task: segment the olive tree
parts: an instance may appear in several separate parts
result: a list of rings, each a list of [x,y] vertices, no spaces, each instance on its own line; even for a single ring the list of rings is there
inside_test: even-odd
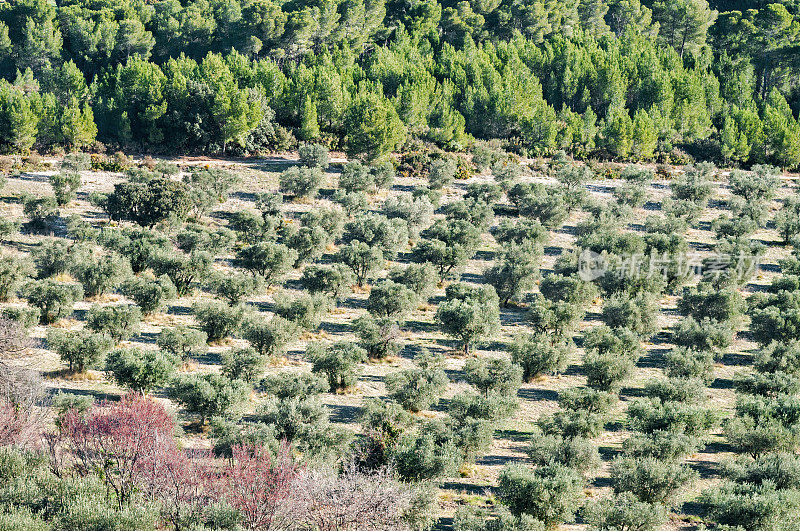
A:
[[[40,323],[44,325],[50,324],[71,314],[75,303],[83,297],[83,290],[81,285],[76,283],[63,283],[48,279],[36,281],[32,281],[23,286],[20,295],[33,306],[40,310]]]
[[[445,372],[445,360],[443,356],[433,354],[425,350],[416,355],[414,360],[415,364],[414,368],[391,373],[386,376],[386,383],[389,396],[407,410],[415,412],[426,410],[437,402],[446,389],[449,379]]]
[[[170,354],[155,350],[144,350],[137,348],[127,348],[111,351],[106,358],[106,367],[112,374],[117,383],[134,391],[146,394],[156,388],[164,386],[170,379],[176,363],[175,358]]]
[[[86,368],[100,366],[109,350],[113,347],[113,341],[107,336],[103,334],[91,333],[85,330],[71,331],[60,329],[49,329],[47,335],[47,345],[58,354],[62,361],[68,363],[69,372],[83,373]]]
[[[493,288],[489,286],[474,287],[463,283],[449,285],[446,291],[446,300],[438,307],[435,318],[441,330],[446,334],[458,338],[465,354],[469,354],[470,345],[477,340],[495,334],[499,329],[500,324],[499,315],[499,303],[497,295]]]
[[[354,343],[342,341],[328,345],[324,345],[320,343],[311,343],[306,352],[312,363],[312,372],[324,374],[327,378],[329,385],[329,391],[334,392],[347,390],[356,384],[358,377],[358,364],[366,360],[366,351]]]
[[[558,373],[564,370],[573,351],[574,347],[571,339],[555,340],[543,334],[524,334],[517,338],[510,348],[513,362],[521,366],[523,371],[523,378],[527,383],[540,375]]]
[[[96,332],[106,334],[117,342],[129,339],[138,333],[141,320],[141,311],[138,306],[132,305],[100,306],[94,303],[87,313],[87,319],[86,324],[87,328]]]

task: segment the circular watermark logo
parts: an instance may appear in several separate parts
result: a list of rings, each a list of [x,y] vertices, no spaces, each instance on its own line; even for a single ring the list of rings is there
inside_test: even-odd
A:
[[[595,252],[585,248],[580,254],[578,258],[578,277],[585,281],[592,281],[601,277],[606,273],[608,266],[607,258]]]

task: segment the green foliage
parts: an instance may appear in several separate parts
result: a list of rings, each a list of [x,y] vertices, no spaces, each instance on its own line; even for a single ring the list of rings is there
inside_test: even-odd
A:
[[[213,272],[210,276],[207,282],[207,286],[210,291],[219,297],[225,300],[231,305],[235,305],[239,303],[244,299],[256,293],[261,288],[262,284],[259,277],[234,271],[224,272]]]
[[[23,286],[20,295],[32,305],[40,310],[40,323],[44,325],[53,323],[62,318],[66,317],[72,313],[75,302],[83,298],[83,290],[80,284],[58,282],[50,279],[32,281]]]
[[[244,381],[252,385],[260,380],[261,375],[266,367],[267,358],[253,348],[249,347],[245,348],[236,348],[225,352],[222,356],[222,373],[230,379],[236,379]]]
[[[355,385],[358,379],[358,364],[366,361],[366,351],[354,343],[342,341],[328,345],[324,345],[320,343],[311,343],[307,349],[307,354],[312,363],[312,372],[321,373],[327,377],[329,386],[329,391],[334,392],[347,390]]]
[[[631,297],[624,294],[614,296],[605,301],[602,314],[603,321],[612,328],[627,328],[642,337],[647,337],[655,333],[658,308],[653,297],[644,293]]]
[[[132,274],[128,259],[112,253],[100,256],[83,257],[72,262],[69,269],[73,277],[83,285],[85,295],[91,297],[101,295],[116,288]]]
[[[384,261],[384,256],[382,251],[378,248],[372,247],[365,243],[357,240],[341,247],[336,255],[336,261],[344,264],[353,271],[358,286],[361,287],[369,276],[380,268]]]
[[[417,298],[416,293],[409,288],[402,284],[398,284],[391,280],[386,280],[372,287],[367,302],[367,310],[372,314],[378,317],[397,319],[401,319],[411,311],[417,304]]]
[[[359,339],[359,344],[365,349],[370,360],[383,359],[387,357],[396,355],[400,351],[401,347],[398,341],[400,330],[396,321],[389,318],[375,318],[368,314],[366,314],[353,321],[354,330]]]
[[[299,151],[299,160],[302,165],[309,168],[319,168],[323,170],[328,169],[329,161],[328,149],[319,144],[309,143],[300,144]]]
[[[241,267],[249,271],[254,275],[259,275],[270,285],[276,282],[291,269],[293,264],[298,260],[298,253],[283,244],[271,242],[260,242],[237,251],[237,261]]]
[[[149,264],[155,275],[159,277],[163,275],[169,277],[176,289],[179,296],[184,296],[190,293],[195,281],[206,276],[213,258],[206,252],[198,252],[187,255],[181,253],[158,251],[149,259]]]
[[[168,389],[168,396],[179,403],[189,412],[200,416],[201,424],[205,424],[207,419],[216,416],[220,416],[229,418],[237,415],[239,409],[247,399],[251,390],[247,384],[240,380],[232,380],[224,376],[214,373],[194,374],[183,374],[176,377]]]
[[[61,172],[50,176],[50,183],[53,189],[56,203],[60,208],[67,205],[76,198],[76,192],[81,184],[80,174],[76,172]]]
[[[499,499],[516,515],[527,514],[541,521],[549,528],[554,527],[572,519],[579,506],[582,495],[583,479],[573,470],[565,466],[556,464],[543,466],[532,470],[522,465],[514,464],[505,467],[499,476]]]
[[[623,492],[589,503],[584,512],[584,518],[590,523],[592,531],[621,531],[625,530],[638,531],[656,531],[661,529],[666,519],[666,511],[662,505],[640,501],[631,492]]]
[[[201,330],[207,334],[208,341],[219,341],[237,332],[245,316],[245,308],[241,305],[230,306],[224,303],[216,301],[201,303],[196,303],[192,309]]]
[[[304,270],[300,280],[304,289],[313,295],[318,293],[322,293],[327,295],[338,301],[348,295],[351,290],[351,285],[355,282],[355,278],[352,272],[346,267],[341,264],[325,265],[314,265],[307,266]]]
[[[82,330],[71,332],[58,329],[49,329],[47,336],[47,345],[55,351],[64,362],[68,363],[70,372],[82,373],[88,367],[99,367],[103,362],[105,356],[113,346],[113,341],[107,336],[103,334],[92,333]]]
[[[183,325],[179,325],[172,328],[163,328],[156,341],[158,347],[168,353],[181,359],[185,359],[204,355],[208,350],[206,333]]]
[[[475,253],[480,243],[480,231],[469,222],[462,220],[437,220],[432,226],[424,230],[421,234],[423,239],[416,244],[412,250],[412,257],[415,262],[422,263],[431,263],[438,271],[441,282],[455,270],[463,266]]]
[[[327,391],[329,387],[326,377],[312,373],[306,372],[299,373],[295,372],[282,372],[275,374],[266,376],[261,382],[260,387],[266,392],[280,399],[297,397],[302,398],[317,395]]]
[[[449,379],[444,371],[445,361],[443,356],[433,354],[427,351],[421,351],[415,358],[416,367],[388,374],[386,378],[386,385],[389,396],[396,401],[407,410],[416,412],[426,410],[436,403],[441,395],[445,390]]]
[[[615,493],[631,492],[639,501],[652,504],[668,504],[672,503],[680,490],[686,487],[697,478],[698,474],[687,466],[672,461],[663,461],[650,457],[635,458],[623,457],[613,460],[611,467],[611,475]]]
[[[543,335],[549,335],[557,340],[564,339],[572,332],[583,317],[585,310],[579,306],[565,301],[553,302],[536,293],[530,302],[527,317],[535,333]]]
[[[474,386],[486,396],[490,391],[505,395],[515,395],[522,381],[522,367],[506,359],[493,357],[491,358],[470,358],[464,365],[465,378],[468,383]]]
[[[511,346],[512,361],[522,367],[524,381],[529,382],[541,375],[561,372],[566,368],[568,360],[574,349],[571,340],[561,340],[553,342],[550,338],[540,334],[526,334],[519,337]]]
[[[253,348],[263,356],[279,357],[285,354],[287,345],[296,339],[298,332],[297,325],[279,316],[274,316],[270,321],[256,315],[251,315],[244,320],[241,327],[241,336],[250,343]]]
[[[440,304],[436,312],[435,319],[441,329],[445,334],[453,336],[459,340],[465,354],[469,353],[470,345],[480,339],[493,335],[498,331],[500,326],[498,300],[497,294],[492,287],[485,286],[475,287],[462,283],[448,285],[446,292],[446,301]]]
[[[142,226],[151,228],[158,223],[170,221],[181,221],[186,217],[192,204],[188,186],[181,182],[166,178],[155,178],[145,183],[137,182],[124,182],[115,185],[112,193],[108,195],[105,204],[105,208],[111,220],[126,220],[134,222]]]
[[[49,231],[60,215],[58,208],[55,198],[49,196],[36,198],[26,195],[22,197],[23,213],[29,220],[29,225],[32,230],[40,232]]]
[[[296,198],[304,198],[314,196],[322,184],[323,174],[319,167],[315,166],[313,167],[292,167],[282,172],[279,179],[280,191]]]
[[[505,244],[502,249],[497,263],[485,271],[483,275],[486,282],[494,287],[499,297],[501,304],[505,306],[512,300],[519,300],[526,291],[530,290],[539,273],[539,257],[534,249],[527,245]]]
[[[147,393],[166,384],[169,380],[174,370],[176,361],[172,355],[153,350],[144,350],[136,348],[127,348],[111,351],[106,358],[106,367],[112,374],[118,384],[137,392]]]
[[[327,312],[331,310],[333,305],[332,300],[328,297],[321,294],[312,295],[310,296],[304,294],[292,299],[288,298],[279,299],[274,309],[275,313],[299,327],[310,331],[318,328]]]
[[[527,452],[533,464],[537,466],[558,465],[563,465],[584,474],[594,471],[602,464],[596,445],[589,440],[581,437],[565,438],[559,435],[544,435],[537,426],[530,437],[530,442]]]
[[[33,268],[31,263],[26,257],[19,257],[4,253],[0,258],[0,301],[4,302],[8,302],[25,280],[33,274]]]
[[[102,306],[95,304],[87,311],[86,324],[87,328],[96,332],[106,334],[117,342],[129,339],[138,333],[142,315],[138,306],[132,305]]]

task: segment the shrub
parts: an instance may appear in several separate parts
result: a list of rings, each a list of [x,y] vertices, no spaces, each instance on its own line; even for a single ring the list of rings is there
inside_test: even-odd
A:
[[[667,379],[655,378],[650,380],[645,384],[644,393],[647,397],[660,399],[663,402],[673,401],[690,404],[703,403],[706,398],[705,385],[700,379],[694,378],[678,378],[672,377]]]
[[[211,265],[212,258],[208,253],[198,252],[188,255],[177,253],[157,252],[151,257],[150,264],[156,276],[167,275],[173,283],[179,296],[184,296],[190,293],[195,280],[205,277]]]
[[[520,366],[506,359],[494,357],[490,358],[470,358],[464,365],[465,378],[467,382],[474,386],[486,396],[490,391],[505,395],[515,395],[521,384],[523,371]]]
[[[3,308],[0,312],[1,317],[17,323],[23,330],[28,330],[36,324],[40,322],[40,312],[39,308],[27,306],[23,306],[21,307],[9,307]]]
[[[756,457],[762,454],[778,451],[795,452],[799,441],[797,433],[798,417],[798,405],[796,396],[779,396],[775,398],[751,395],[739,395],[736,404],[736,416],[725,423],[724,428],[725,434],[730,443],[741,451]]]
[[[0,302],[8,302],[22,284],[33,272],[33,267],[29,260],[7,254],[3,254],[0,258]]]
[[[514,222],[507,220],[502,220],[498,226],[494,227],[490,231],[498,243],[503,244],[509,243],[524,244],[530,245],[536,247],[543,247],[549,238],[549,234],[546,228],[537,220],[527,219],[522,218]]]
[[[571,340],[553,341],[549,338],[541,334],[526,334],[519,337],[511,346],[512,361],[522,367],[524,380],[529,383],[535,378],[543,374],[559,373],[566,368],[568,360],[574,349]]]
[[[302,198],[314,196],[317,192],[322,183],[323,175],[322,171],[316,167],[312,168],[306,167],[292,167],[280,173],[279,184],[281,192],[297,198]]]
[[[600,353],[596,351],[588,351],[584,357],[583,363],[584,369],[587,379],[587,385],[592,388],[603,391],[617,391],[621,388],[622,384],[630,375],[635,365],[635,360],[630,357],[614,353]]]
[[[435,479],[452,476],[457,470],[460,463],[460,454],[452,439],[452,434],[441,433],[446,427],[435,421],[425,422],[418,430],[410,430],[403,435],[392,452],[391,462],[400,477],[407,481],[418,481]]]
[[[458,423],[463,425],[471,419],[478,419],[493,422],[506,419],[511,416],[519,406],[519,402],[515,396],[507,396],[492,392],[485,396],[468,392],[457,395],[451,399],[448,408],[448,414]]]
[[[783,342],[775,341],[771,343],[765,348],[759,349],[755,356],[754,368],[761,373],[775,373],[780,372],[796,376],[800,375],[800,342],[796,341]]]
[[[136,305],[100,306],[95,304],[88,310],[86,324],[87,328],[96,332],[106,334],[117,342],[129,339],[138,333],[141,320],[141,311]]]
[[[329,422],[327,409],[317,397],[294,397],[282,399],[268,398],[257,411],[255,416],[258,422],[273,429],[276,439],[288,441],[298,451],[323,460],[344,450],[348,439],[348,432]]]
[[[775,228],[782,237],[785,244],[789,244],[794,236],[800,234],[800,200],[790,195],[785,201],[781,209],[775,216],[774,220]]]
[[[226,200],[230,189],[238,183],[240,179],[238,175],[220,168],[206,167],[193,172],[189,175],[184,176],[183,180],[190,188],[190,199],[195,211],[199,215],[206,214],[217,204]]]
[[[328,168],[329,164],[329,160],[328,149],[322,145],[311,143],[302,143],[299,148],[299,159],[301,164],[309,168],[319,168],[323,170]]]
[[[325,265],[318,265],[314,264],[309,266],[304,269],[300,281],[304,289],[312,294],[323,293],[338,301],[350,293],[351,289],[351,285],[355,282],[355,278],[352,272],[345,266],[341,264]]]
[[[611,465],[611,478],[616,493],[630,492],[643,502],[654,504],[671,504],[680,490],[696,479],[697,473],[684,464],[668,461],[663,461],[650,457],[635,458],[621,457],[614,460]]]
[[[713,411],[702,406],[669,401],[663,402],[657,398],[637,399],[632,402],[628,409],[629,422],[632,429],[646,433],[652,433],[658,431],[666,431],[685,434],[691,437],[701,437],[712,427],[716,424],[718,419]]]
[[[375,183],[374,178],[370,171],[370,168],[359,161],[350,161],[343,166],[341,174],[339,178],[339,187],[349,193],[358,192],[368,192],[375,188]]]
[[[682,378],[699,378],[708,385],[713,381],[714,357],[713,352],[705,350],[697,350],[685,347],[675,347],[665,354],[665,359],[666,363],[665,372],[669,377]]]
[[[566,338],[572,332],[583,317],[585,310],[577,305],[566,302],[552,302],[546,299],[540,294],[536,294],[530,302],[527,317],[533,330],[538,334],[551,336],[554,340]]]
[[[331,198],[334,202],[341,206],[348,216],[353,217],[365,212],[369,207],[369,200],[366,194],[361,192],[354,192],[348,193],[341,190],[336,190]]]
[[[193,307],[193,311],[201,329],[206,333],[209,341],[219,341],[229,336],[238,331],[245,315],[245,309],[242,305],[230,306],[224,303],[216,301],[202,303],[196,303]]]
[[[394,219],[398,218],[404,220],[407,225],[409,236],[412,238],[416,238],[421,230],[429,225],[434,212],[434,208],[429,198],[425,196],[415,197],[407,193],[401,193],[387,198],[382,205],[382,213],[389,219]]]
[[[483,273],[484,280],[495,288],[501,304],[505,306],[512,300],[519,300],[523,293],[531,289],[539,273],[539,257],[534,250],[525,245],[507,244],[502,249],[498,262]]]
[[[23,286],[21,296],[33,306],[40,310],[40,323],[44,325],[50,324],[72,313],[75,302],[83,298],[83,290],[80,284],[74,283],[62,283],[49,279],[32,281]]]
[[[362,287],[365,281],[373,272],[377,271],[384,262],[384,256],[382,251],[363,242],[359,241],[354,241],[342,247],[341,246],[336,256],[336,261],[344,264],[353,271],[358,286]]]
[[[115,185],[112,193],[107,196],[105,203],[105,208],[111,220],[129,220],[142,226],[151,228],[160,222],[173,221],[180,221],[184,219],[192,206],[191,198],[188,186],[184,183],[167,178],[158,177],[145,183],[135,182],[124,182]]]
[[[689,166],[684,169],[684,174],[680,177],[672,181],[671,186],[673,198],[680,200],[687,200],[699,204],[706,202],[712,193],[713,185],[709,179],[716,170],[710,163],[702,163],[695,166]]]
[[[60,215],[55,198],[49,196],[38,198],[27,196],[23,196],[22,200],[23,208],[23,214],[29,218],[29,226],[34,231],[43,232],[49,230],[57,220]]]
[[[389,279],[396,283],[401,284],[412,290],[421,301],[427,301],[431,294],[435,286],[435,269],[429,264],[411,264],[404,268],[394,268],[389,273]]]
[[[560,392],[558,399],[559,405],[562,409],[576,411],[584,411],[592,413],[604,414],[608,413],[616,402],[618,398],[615,393],[606,391],[598,390],[582,387],[576,387],[574,388],[568,388]]]
[[[169,241],[164,235],[157,231],[140,227],[126,227],[122,229],[110,228],[103,228],[99,238],[99,243],[108,250],[116,252],[129,260],[133,272],[138,274],[151,265],[151,261],[154,256],[161,252],[168,254],[172,253],[172,247]]]
[[[438,402],[440,396],[446,389],[449,379],[445,372],[445,360],[443,356],[432,354],[427,351],[423,351],[415,357],[415,368],[403,370],[388,374],[385,379],[388,395],[407,410],[416,412],[429,409],[434,403]]]
[[[394,282],[390,280],[386,280],[372,287],[367,302],[367,309],[370,313],[379,317],[397,319],[401,319],[413,309],[417,303],[417,296],[412,290],[405,286]]]
[[[520,215],[538,220],[543,226],[553,230],[558,227],[568,218],[569,212],[567,207],[569,203],[563,193],[557,189],[539,184],[525,183],[520,183],[511,188],[508,192],[509,200],[518,208]]]
[[[552,273],[545,276],[541,281],[539,285],[539,289],[542,295],[551,302],[567,302],[574,305],[584,305],[598,296],[595,285],[574,276],[566,276]]]
[[[440,158],[432,161],[428,168],[428,175],[429,185],[431,189],[442,189],[443,187],[452,185],[455,179],[457,168],[456,162],[452,159],[448,158]]]
[[[393,258],[401,247],[405,245],[408,239],[405,223],[399,219],[389,219],[379,214],[368,214],[349,222],[344,226],[343,239],[344,244],[356,241],[364,242],[371,247],[380,249],[385,257]]]
[[[581,437],[564,438],[559,435],[544,435],[539,428],[535,428],[530,440],[527,452],[533,464],[537,466],[562,465],[575,470],[583,475],[599,468],[602,462],[596,446],[592,441]]]
[[[73,262],[70,268],[71,275],[82,284],[86,296],[98,296],[114,289],[132,274],[129,262],[123,257],[112,253],[98,257],[94,256]]]
[[[77,190],[81,184],[81,180],[80,175],[76,172],[61,172],[56,174],[51,175],[49,179],[54,192],[55,199],[58,206],[65,206],[75,199]]]
[[[66,272],[69,268],[73,258],[73,248],[68,241],[60,238],[46,239],[37,247],[31,251],[31,257],[37,272],[37,278],[47,278]]]
[[[325,392],[329,389],[327,378],[323,376],[308,372],[296,373],[281,372],[276,374],[266,376],[261,382],[260,387],[269,394],[274,396],[279,399],[290,398],[302,398],[319,394]]]
[[[547,528],[553,528],[572,519],[582,500],[583,479],[573,470],[562,465],[548,465],[532,470],[522,465],[514,464],[505,467],[499,476],[499,499],[515,515],[527,514],[543,522]]]
[[[661,529],[666,520],[666,510],[661,504],[655,504],[641,501],[629,492],[624,492],[589,503],[586,507],[584,513],[585,520],[592,526],[590,529],[598,531],[628,530],[633,531],[657,531]]]
[[[494,216],[494,211],[489,204],[473,199],[466,199],[446,204],[442,209],[445,212],[447,220],[459,220],[468,221],[480,230],[484,231],[488,228],[492,221]]]
[[[788,341],[800,339],[800,311],[800,292],[781,291],[775,294],[771,294],[764,296],[758,294],[750,297],[748,313],[751,318],[751,331],[756,341],[763,345],[767,345],[773,341]]]
[[[603,430],[606,420],[606,415],[593,412],[577,410],[561,410],[549,416],[540,417],[537,423],[544,433],[551,435],[559,435],[565,438],[572,438],[576,437],[591,438],[597,437]]]
[[[318,294],[316,295],[302,295],[293,299],[283,298],[277,301],[274,311],[275,313],[288,320],[300,327],[307,330],[316,330],[320,325],[323,318],[331,308],[333,304],[330,298],[324,295]]]
[[[729,323],[720,323],[707,319],[699,322],[691,318],[687,318],[678,322],[673,331],[672,341],[675,345],[684,347],[699,351],[716,351],[729,347],[733,340],[734,331]],[[755,329],[756,325],[752,324],[751,328]]]
[[[59,329],[49,329],[47,335],[47,345],[58,354],[62,361],[68,363],[69,371],[81,373],[88,367],[96,367],[101,365],[106,354],[113,346],[113,341],[105,335],[92,333],[82,330],[71,332]]]
[[[327,346],[319,343],[313,343],[308,346],[307,354],[312,363],[312,372],[323,373],[328,379],[330,392],[343,391],[355,385],[358,378],[358,364],[366,360],[366,351],[360,347],[352,343],[341,341]]]
[[[181,359],[185,359],[204,355],[208,350],[206,333],[183,325],[179,325],[173,328],[163,328],[156,341],[157,346],[168,353]]]
[[[133,391],[147,393],[166,384],[174,370],[176,362],[173,356],[159,351],[134,348],[116,349],[107,355],[106,367],[112,374],[115,380],[119,385],[127,387]]]
[[[240,266],[249,271],[254,275],[259,275],[266,281],[268,286],[276,282],[284,275],[291,270],[294,263],[298,260],[299,256],[297,252],[283,244],[271,242],[262,242],[240,249],[237,253],[237,261]]]
[[[279,357],[285,354],[287,345],[296,339],[298,331],[297,325],[279,316],[275,316],[268,321],[259,316],[254,315],[245,319],[242,325],[242,336],[261,356]]]
[[[171,280],[165,275],[155,279],[143,277],[135,277],[128,280],[121,285],[120,290],[124,295],[134,301],[139,307],[143,314],[148,315],[164,308],[167,302],[177,297],[177,292]]]
[[[650,457],[660,461],[679,461],[697,450],[701,445],[701,441],[696,437],[689,436],[684,434],[658,430],[648,434],[636,433],[623,442],[624,455],[636,458],[643,457]]]
[[[772,198],[779,182],[776,176],[780,175],[780,171],[774,168],[759,166],[754,166],[752,174],[739,170],[735,170],[730,174],[729,181],[732,193],[741,197],[750,202],[759,202],[768,200]]]
[[[398,341],[400,329],[395,320],[387,318],[375,318],[367,314],[356,319],[353,323],[354,330],[359,339],[360,346],[366,350],[369,359],[382,359],[387,357],[396,355],[400,350],[401,346]]]
[[[446,301],[439,305],[435,318],[443,332],[459,339],[465,354],[469,354],[469,345],[481,338],[492,335],[500,329],[499,312],[497,295],[493,288],[488,286],[474,287],[461,283],[449,285],[446,291]]]
[[[222,374],[231,379],[237,379],[252,384],[258,382],[266,366],[267,358],[252,347],[245,348],[234,348],[222,354]]]
[[[627,328],[642,337],[647,337],[655,333],[658,308],[652,296],[643,293],[631,298],[625,294],[611,297],[605,303],[602,313],[602,317],[605,324],[613,328]]]
[[[246,401],[251,390],[246,383],[240,380],[232,380],[224,376],[212,373],[204,374],[183,374],[174,379],[172,384],[168,390],[169,397],[182,405],[188,412],[200,415],[201,424],[205,424],[207,419],[215,416],[232,417],[236,415],[239,407]]]
[[[235,305],[239,303],[247,297],[254,294],[261,288],[262,284],[259,277],[233,271],[223,273],[221,272],[213,272],[209,277],[207,285],[210,291],[219,297],[227,301],[229,305]]]
[[[239,240],[251,245],[264,241],[274,239],[279,223],[277,218],[270,216],[263,216],[248,210],[241,210],[231,213],[228,226],[235,232]]]
[[[237,239],[234,231],[225,227],[220,227],[213,230],[199,224],[189,224],[175,235],[176,246],[183,251],[190,254],[199,251],[206,251],[213,255],[226,254]]]
[[[736,528],[764,531],[781,528],[783,523],[793,522],[797,510],[800,505],[800,498],[794,490],[777,490],[773,485],[740,485],[730,482],[725,482],[717,488],[704,491],[700,499],[701,503],[706,507],[708,517],[719,524]]]
[[[432,226],[424,230],[421,235],[424,239],[418,242],[412,250],[412,259],[416,262],[421,263],[430,262],[438,271],[441,282],[454,270],[463,266],[475,253],[480,243],[480,230],[465,220],[437,220]]]

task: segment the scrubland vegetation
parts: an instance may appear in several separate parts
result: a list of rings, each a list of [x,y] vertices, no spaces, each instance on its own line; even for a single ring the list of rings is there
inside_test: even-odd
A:
[[[112,2],[13,0],[0,3],[0,530],[425,530],[484,531],[709,529],[769,531],[800,528],[800,218],[796,179],[800,158],[800,4],[794,1],[758,2],[616,0],[370,1],[173,0]]]

